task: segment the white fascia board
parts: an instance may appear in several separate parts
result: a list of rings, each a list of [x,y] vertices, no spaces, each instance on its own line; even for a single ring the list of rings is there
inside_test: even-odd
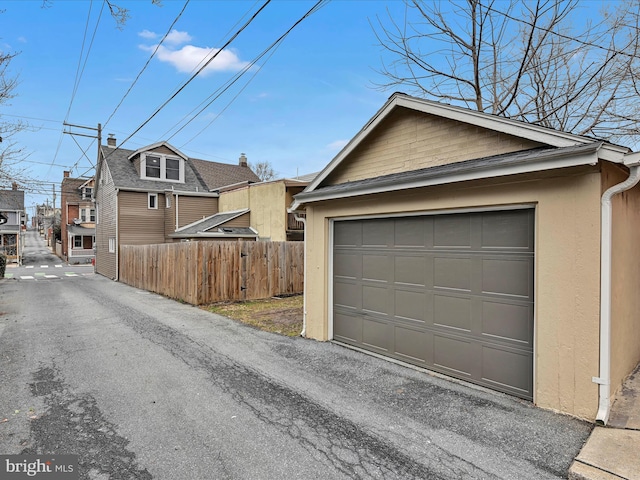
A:
[[[184,191],[172,189],[165,188],[162,192],[168,194],[184,196],[206,197],[215,198],[219,197],[219,194],[217,192],[203,191],[197,191],[199,192],[191,191]]]
[[[200,237],[203,238],[251,238],[258,239],[258,233],[252,234],[228,234],[217,232],[212,233],[206,232],[199,232],[195,234],[183,234],[175,233],[169,234],[169,238],[185,238],[196,239]]]
[[[473,171],[463,171],[429,178],[413,180],[401,183],[391,181],[387,184],[369,186],[349,191],[341,191],[324,193],[319,190],[315,196],[312,192],[302,200],[295,199],[289,210],[293,211],[299,209],[303,205],[318,201],[331,200],[366,195],[383,193],[401,190],[440,185],[491,178],[550,170],[589,165],[597,165],[599,156],[595,152],[558,158],[554,160],[544,159],[539,159],[535,161],[519,164],[494,167]]]
[[[170,149],[177,155],[187,161],[188,157],[175,147],[165,141],[161,141],[155,143],[151,145],[145,146],[133,152],[128,158],[129,161],[138,154],[148,152],[153,149],[162,146],[164,146]]]

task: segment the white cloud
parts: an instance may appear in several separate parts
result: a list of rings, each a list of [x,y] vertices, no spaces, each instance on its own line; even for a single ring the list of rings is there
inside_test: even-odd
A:
[[[156,56],[160,61],[171,64],[180,72],[190,73],[195,69],[201,67],[201,63],[205,61],[220,50],[219,49],[198,47],[191,45],[186,45],[178,50],[174,50],[161,45],[158,49]],[[249,62],[241,61],[237,55],[231,50],[224,50],[219,52],[215,59],[206,68],[202,73],[208,73],[220,71],[237,71],[247,66]],[[147,51],[153,51],[157,46],[150,46],[140,45],[140,48]]]
[[[23,36],[21,36],[16,39],[21,43],[27,43],[27,38]]]
[[[177,45],[189,42],[192,38],[187,32],[183,32],[173,29],[167,36],[164,42]]]
[[[154,39],[158,37],[159,36],[155,33],[145,29],[145,30],[142,31],[138,33],[138,36],[148,39]]]
[[[348,140],[337,140],[333,142],[332,142],[326,146],[327,149],[336,151],[340,150],[346,146],[348,142]]]

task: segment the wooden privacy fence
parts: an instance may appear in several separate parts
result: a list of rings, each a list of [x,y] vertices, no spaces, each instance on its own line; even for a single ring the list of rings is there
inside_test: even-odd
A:
[[[303,292],[304,264],[304,242],[289,242],[197,241],[171,244],[137,245],[125,245],[120,247],[120,260],[119,281],[132,286],[154,292],[195,305],[226,301],[250,300]]]

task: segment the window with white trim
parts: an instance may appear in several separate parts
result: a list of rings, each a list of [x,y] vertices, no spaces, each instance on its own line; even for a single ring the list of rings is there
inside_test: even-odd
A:
[[[82,248],[82,236],[77,236],[77,235],[73,237],[74,239],[74,248]]]
[[[173,157],[162,154],[152,153],[141,153],[140,174],[142,179],[158,180],[172,182],[184,183],[185,172],[184,159],[177,157]]]
[[[157,195],[156,193],[148,193],[148,209],[156,209],[158,208]]]
[[[96,220],[96,210],[93,208],[81,208],[80,211],[80,218],[82,222],[95,222]]]
[[[169,194],[165,194],[165,200],[166,208],[171,208],[171,195]]]
[[[116,241],[115,237],[110,237],[108,240],[108,249],[109,253],[115,253],[116,245]]]

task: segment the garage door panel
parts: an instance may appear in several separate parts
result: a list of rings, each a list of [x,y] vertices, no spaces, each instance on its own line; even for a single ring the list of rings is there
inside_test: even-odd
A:
[[[363,320],[362,339],[363,344],[368,347],[372,347],[377,351],[392,352],[391,348],[393,341],[393,330],[392,326],[385,322],[369,317],[365,317]]]
[[[433,277],[430,258],[428,258],[423,254],[410,256],[398,254],[394,256],[394,267],[393,272],[395,284],[402,284],[427,287],[427,279]]]
[[[388,219],[384,219],[382,220],[371,220],[363,223],[362,234],[362,245],[371,247],[386,246],[392,245],[393,234],[392,221]]]
[[[410,362],[419,364],[432,363],[432,350],[430,347],[433,342],[433,337],[432,333],[415,329],[407,328],[403,326],[395,326],[394,332],[395,346],[395,353],[398,357]]]
[[[449,371],[454,372],[459,376],[470,377],[473,363],[473,347],[471,341],[456,339],[439,335],[434,335],[433,338],[434,345],[433,349],[434,353],[434,365]]]
[[[471,248],[472,244],[471,225],[471,217],[464,215],[443,215],[434,217],[433,222],[434,233],[433,237],[434,248],[460,248],[462,247]]]
[[[334,339],[356,344],[362,343],[362,330],[363,318],[359,315],[352,313],[347,313],[336,310],[334,313]]]
[[[349,283],[345,281],[336,281],[334,288],[334,302],[336,306],[361,310],[362,308],[361,285],[356,283]]]
[[[489,301],[483,301],[482,310],[482,331],[483,335],[492,337],[500,341],[516,342],[532,348],[533,342],[531,321],[533,317],[531,309],[531,305],[501,303]]]
[[[427,320],[433,317],[426,312],[429,295],[422,291],[401,290],[396,288],[394,292],[395,314],[396,317],[420,324],[424,324],[426,319]]]
[[[484,259],[482,263],[482,289],[483,293],[487,293],[512,296],[524,298],[530,298],[532,295],[532,279],[530,275],[531,265],[531,260],[519,258],[507,259],[494,259]]]
[[[471,299],[469,298],[446,296],[435,294],[433,298],[433,323],[438,326],[450,329],[462,330],[470,333],[472,329],[472,320]]]
[[[362,280],[370,280],[386,282],[390,280],[392,273],[392,264],[393,258],[388,255],[382,255],[364,254],[362,257]]]
[[[430,242],[428,240],[430,236],[428,230],[430,231],[431,223],[425,221],[424,217],[410,217],[408,218],[403,218],[395,219],[394,226],[394,245],[397,247],[421,247],[425,248],[429,246]]]
[[[434,259],[433,282],[434,288],[442,288],[469,291],[471,290],[471,279],[472,263],[471,258],[437,257]]]
[[[362,245],[362,225],[356,222],[340,222],[335,224],[334,229],[334,246],[347,246],[354,247]]]
[[[531,385],[531,375],[526,375],[521,372],[532,372],[533,366],[532,361],[532,357],[524,354],[522,352],[499,349],[489,346],[484,346],[482,350],[482,366],[483,380],[488,383],[500,388],[513,391],[517,394],[532,396]]]
[[[343,245],[334,244],[334,338],[341,341],[530,400],[533,396],[533,318],[534,212],[526,210],[505,211],[334,222],[335,232],[341,231]],[[353,224],[351,228],[337,228],[341,224]]]
[[[533,251],[533,241],[534,237],[532,229],[533,222],[530,216],[534,214],[530,212],[525,216],[521,211],[517,211],[488,213],[484,214],[482,220],[482,248],[498,248],[503,251],[512,249],[518,251]]]
[[[362,290],[362,309],[365,311],[376,313],[383,315],[387,315],[389,306],[389,290],[385,287],[380,287],[367,285],[363,285]]]
[[[362,276],[361,268],[362,266],[362,262],[361,255],[350,253],[340,253],[336,252],[334,264],[334,274],[339,277],[355,279]]]

